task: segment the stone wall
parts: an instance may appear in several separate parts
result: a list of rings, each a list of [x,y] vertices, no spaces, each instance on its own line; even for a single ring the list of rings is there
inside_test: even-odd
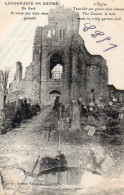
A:
[[[16,82],[20,82],[22,80],[22,76],[23,70],[22,63],[21,62],[17,62],[16,65],[16,72],[14,78],[15,83]]]

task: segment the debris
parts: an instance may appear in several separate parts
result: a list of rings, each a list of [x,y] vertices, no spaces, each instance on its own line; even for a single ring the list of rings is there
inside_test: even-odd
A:
[[[59,151],[59,153],[55,158],[47,157],[42,158],[41,161],[40,165],[41,171],[42,172],[46,170],[60,167],[66,167],[67,166],[67,162],[64,154]]]
[[[113,105],[112,101],[111,101],[108,103],[111,107]]]
[[[88,132],[89,137],[90,136],[93,136],[96,130],[96,128],[92,126],[90,126],[90,128]]]
[[[92,112],[93,111],[93,107],[91,107],[88,109]]]
[[[85,126],[84,130],[88,131],[88,135],[93,136],[96,130],[97,129],[93,126],[88,125],[86,126]]]
[[[87,131],[90,129],[90,125],[86,125],[84,128],[84,130],[88,130]]]
[[[93,104],[95,103],[91,102],[89,104],[91,107],[95,105]]]
[[[102,126],[102,130],[106,130],[106,126]]]

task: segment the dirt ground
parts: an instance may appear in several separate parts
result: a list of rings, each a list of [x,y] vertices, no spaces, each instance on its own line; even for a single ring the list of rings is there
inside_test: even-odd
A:
[[[48,142],[48,132],[42,130],[43,122],[49,111],[46,109],[37,116],[30,120],[24,123],[22,123],[20,127],[14,129],[6,134],[0,136],[0,168],[1,176],[0,195],[9,195],[13,194],[20,195],[24,194],[26,195],[51,194],[49,195],[56,194],[66,195],[73,194],[81,194],[79,195],[87,194],[91,195],[92,194],[107,195],[109,194],[120,195],[124,194],[124,161],[123,159],[124,145],[115,146],[107,144],[108,145],[103,145],[97,137],[89,137],[84,134],[81,135],[84,136],[84,142],[79,144],[78,144],[72,140],[64,141],[64,136],[67,133],[63,131],[61,135],[61,149],[62,153],[64,153],[68,163],[68,167],[79,167],[84,170],[80,178],[80,182],[75,185],[67,185],[66,183],[59,185],[47,185],[37,179],[36,175],[39,171],[39,162],[35,168],[35,165],[38,158],[40,159],[46,156],[55,157],[59,148],[58,133],[54,132],[51,133],[50,139]],[[33,175],[32,177],[31,173],[34,167]],[[51,175],[50,182],[53,180]],[[54,179],[57,176],[53,175]]]

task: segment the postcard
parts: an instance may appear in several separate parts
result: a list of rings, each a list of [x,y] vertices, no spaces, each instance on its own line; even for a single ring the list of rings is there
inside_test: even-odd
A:
[[[0,37],[0,195],[36,195],[40,194],[47,195],[103,195],[124,194],[124,25],[124,0],[77,0],[67,1],[63,0],[57,1],[35,0],[1,0],[0,5],[0,20],[1,24]]]

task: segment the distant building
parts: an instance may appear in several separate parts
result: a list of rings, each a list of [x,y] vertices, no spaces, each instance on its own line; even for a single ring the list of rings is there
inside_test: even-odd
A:
[[[11,101],[15,100],[19,98],[25,98],[30,99],[33,104],[37,102],[42,106],[46,106],[53,103],[54,100],[57,95],[61,96],[61,99],[64,105],[71,100],[80,98],[84,103],[87,103],[95,100],[101,97],[105,102],[111,92],[111,87],[109,90],[108,81],[108,68],[105,60],[102,56],[98,55],[91,55],[85,47],[84,41],[79,34],[79,14],[71,9],[67,8],[65,9],[59,5],[54,9],[50,9],[48,16],[48,24],[44,27],[37,27],[35,34],[34,40],[33,51],[33,56],[31,64],[26,68],[25,78],[22,80],[22,72],[23,68],[21,62],[17,62],[16,67],[16,71],[13,83],[10,85],[8,93],[8,100]],[[120,91],[120,95],[124,100],[124,93]],[[115,97],[118,90],[116,88],[115,93]]]

